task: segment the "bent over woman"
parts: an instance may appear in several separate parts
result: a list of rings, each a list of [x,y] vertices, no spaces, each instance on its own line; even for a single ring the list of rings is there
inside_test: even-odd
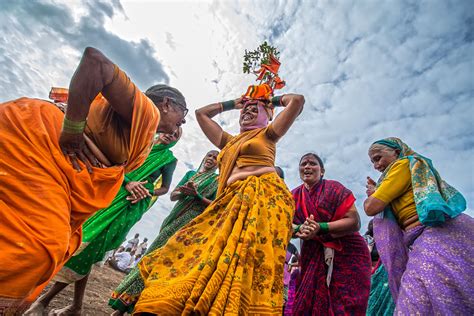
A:
[[[51,102],[26,97],[0,104],[0,185],[2,192],[0,199],[1,216],[0,221],[0,247],[2,251],[2,267],[0,271],[0,310],[9,308],[12,313],[30,296],[25,305],[31,301],[78,248],[81,242],[81,225],[92,214],[110,204],[122,185],[124,173],[135,170],[144,162],[150,151],[154,135],[157,131],[171,133],[184,122],[184,116],[187,110],[184,98],[176,89],[164,85],[152,86],[144,95],[120,69],[95,48],[87,48],[70,83],[68,106],[65,114]]]
[[[395,314],[400,315],[418,314],[423,315],[474,315],[474,287],[470,276],[474,275],[474,246],[472,237],[474,233],[474,220],[469,216],[461,213],[466,209],[466,201],[458,191],[443,181],[430,160],[414,151],[398,138],[387,138],[375,142],[369,149],[369,156],[376,170],[383,172],[377,184],[368,177],[367,190],[368,197],[364,203],[365,212],[370,216],[378,215],[374,218],[374,236],[381,260],[388,274],[388,282],[395,304]]]
[[[283,274],[286,248],[291,236],[291,224],[294,208],[291,195],[283,181],[276,173],[274,166],[276,143],[287,131],[303,108],[304,98],[300,95],[288,94],[273,99],[273,103],[285,107],[270,125],[268,120],[272,118],[272,103],[262,98],[242,98],[232,101],[211,104],[197,110],[196,115],[201,128],[212,143],[222,149],[218,159],[220,173],[216,200],[199,216],[170,238],[166,245],[144,257],[139,264],[145,287],[135,308],[135,314],[147,313],[172,315],[241,314],[281,315],[283,303]],[[225,132],[212,118],[222,110],[240,109],[240,135],[233,136]]]
[[[117,248],[122,244],[131,228],[140,220],[143,215],[152,205],[152,197],[157,197],[166,194],[172,181],[172,177],[177,161],[170,149],[176,144],[181,134],[181,127],[172,134],[160,134],[156,140],[150,154],[142,166],[126,175],[122,186],[110,206],[97,212],[84,223],[82,243],[80,248],[54,277],[55,284],[31,306],[25,315],[36,315],[43,311],[57,294],[70,284],[75,282],[74,299],[72,304],[64,308],[51,312],[55,314],[62,314],[69,313],[80,314],[82,309],[82,303],[89,275],[94,264],[103,260],[107,252]],[[154,183],[161,179],[161,186],[156,190]]]

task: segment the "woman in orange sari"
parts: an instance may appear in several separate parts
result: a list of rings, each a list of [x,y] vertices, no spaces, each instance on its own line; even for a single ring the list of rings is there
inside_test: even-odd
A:
[[[125,173],[138,168],[145,160],[151,149],[154,134],[158,131],[168,133],[172,132],[183,123],[187,111],[184,98],[178,90],[164,85],[152,86],[144,95],[121,70],[99,51],[93,48],[86,48],[70,84],[68,104],[65,114],[52,103],[36,99],[22,98],[0,104],[0,185],[2,192],[0,199],[0,248],[3,254],[0,272],[0,313],[11,314],[19,312],[29,304],[80,245],[82,223],[96,211],[109,205],[119,190]],[[147,193],[138,185],[131,194],[139,197]]]
[[[281,97],[273,97],[272,101],[256,96],[208,105],[196,111],[197,120],[209,140],[222,150],[218,158],[220,172],[216,199],[206,210],[168,240],[166,245],[144,257],[138,266],[146,286],[135,308],[134,315],[158,314],[163,315],[245,315],[249,314],[270,315],[281,315],[283,303],[283,275],[286,248],[290,239],[294,205],[291,194],[283,181],[277,174],[274,166],[276,143],[288,130],[303,108],[304,100],[302,95],[288,94]],[[240,109],[240,135],[233,136],[225,132],[212,118],[220,112],[232,109]],[[270,125],[272,108],[279,105],[285,107]]]

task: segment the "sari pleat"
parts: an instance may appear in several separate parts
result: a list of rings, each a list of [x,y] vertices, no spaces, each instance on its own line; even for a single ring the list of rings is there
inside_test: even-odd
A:
[[[193,197],[188,196],[179,200],[175,205],[170,213],[164,221],[161,228],[160,233],[155,239],[147,250],[146,254],[150,253],[166,244],[169,238],[175,234],[180,229],[187,224],[201,213],[205,207]],[[140,275],[138,267],[134,267],[117,288],[113,292],[109,301],[109,305],[114,309],[124,312],[132,313],[136,302],[145,286],[143,280]],[[217,189],[217,175],[214,170],[209,170],[211,171],[199,173],[192,171],[194,173],[188,180],[196,184],[198,192],[204,197],[213,200]]]
[[[281,315],[283,303],[283,273],[286,248],[291,236],[291,223],[293,215],[294,203],[286,186],[276,173],[268,173],[258,177],[253,176],[235,182],[228,186],[206,210],[168,240],[166,245],[144,257],[139,264],[141,274],[145,282],[145,287],[135,308],[134,314],[138,315],[143,312],[154,313],[161,315],[225,315],[245,315],[249,314],[272,315]]]

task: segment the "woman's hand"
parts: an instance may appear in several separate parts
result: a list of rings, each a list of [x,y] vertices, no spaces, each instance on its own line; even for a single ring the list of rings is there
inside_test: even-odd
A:
[[[86,166],[89,173],[92,173],[92,166],[97,167],[101,166],[98,159],[93,155],[86,144],[85,139],[83,133],[73,133],[61,132],[59,140],[59,144],[61,149],[63,153],[71,162],[74,168],[78,171],[82,171],[82,170],[78,162],[78,160],[82,161]]]
[[[139,202],[145,198],[139,197],[133,198],[132,196],[128,196],[127,198],[126,196],[126,200],[130,201],[132,203],[130,204],[135,204]]]
[[[183,194],[187,196],[198,196],[199,194],[197,191],[196,185],[192,182],[188,182],[183,186],[181,186],[178,190]]]
[[[366,193],[368,197],[372,195],[376,190],[376,183],[371,177],[367,177],[366,192]]]
[[[243,109],[245,102],[246,101],[245,98],[241,97],[239,98],[238,98],[234,100],[235,104],[235,109],[239,110]]]
[[[314,216],[310,214],[310,217],[306,219],[306,221],[301,225],[300,230],[296,235],[298,237],[304,240],[308,240],[312,239],[317,236],[320,230],[320,227],[318,223],[314,220]]]
[[[131,195],[126,198],[127,200],[132,201],[132,205],[144,198],[152,196],[148,190],[148,189],[143,186],[143,185],[147,183],[149,181],[143,181],[139,182],[133,181],[126,184],[125,188]]]

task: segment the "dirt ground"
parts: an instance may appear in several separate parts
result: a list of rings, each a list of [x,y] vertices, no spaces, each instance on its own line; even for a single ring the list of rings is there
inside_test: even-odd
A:
[[[82,315],[93,316],[109,315],[114,311],[107,304],[111,293],[124,278],[125,274],[113,269],[106,264],[102,267],[94,266],[94,267],[88,281],[83,306]],[[56,296],[51,302],[47,310],[47,313],[52,309],[65,307],[71,303],[72,301],[74,286],[70,285]],[[48,289],[49,285],[45,290],[46,291]]]

